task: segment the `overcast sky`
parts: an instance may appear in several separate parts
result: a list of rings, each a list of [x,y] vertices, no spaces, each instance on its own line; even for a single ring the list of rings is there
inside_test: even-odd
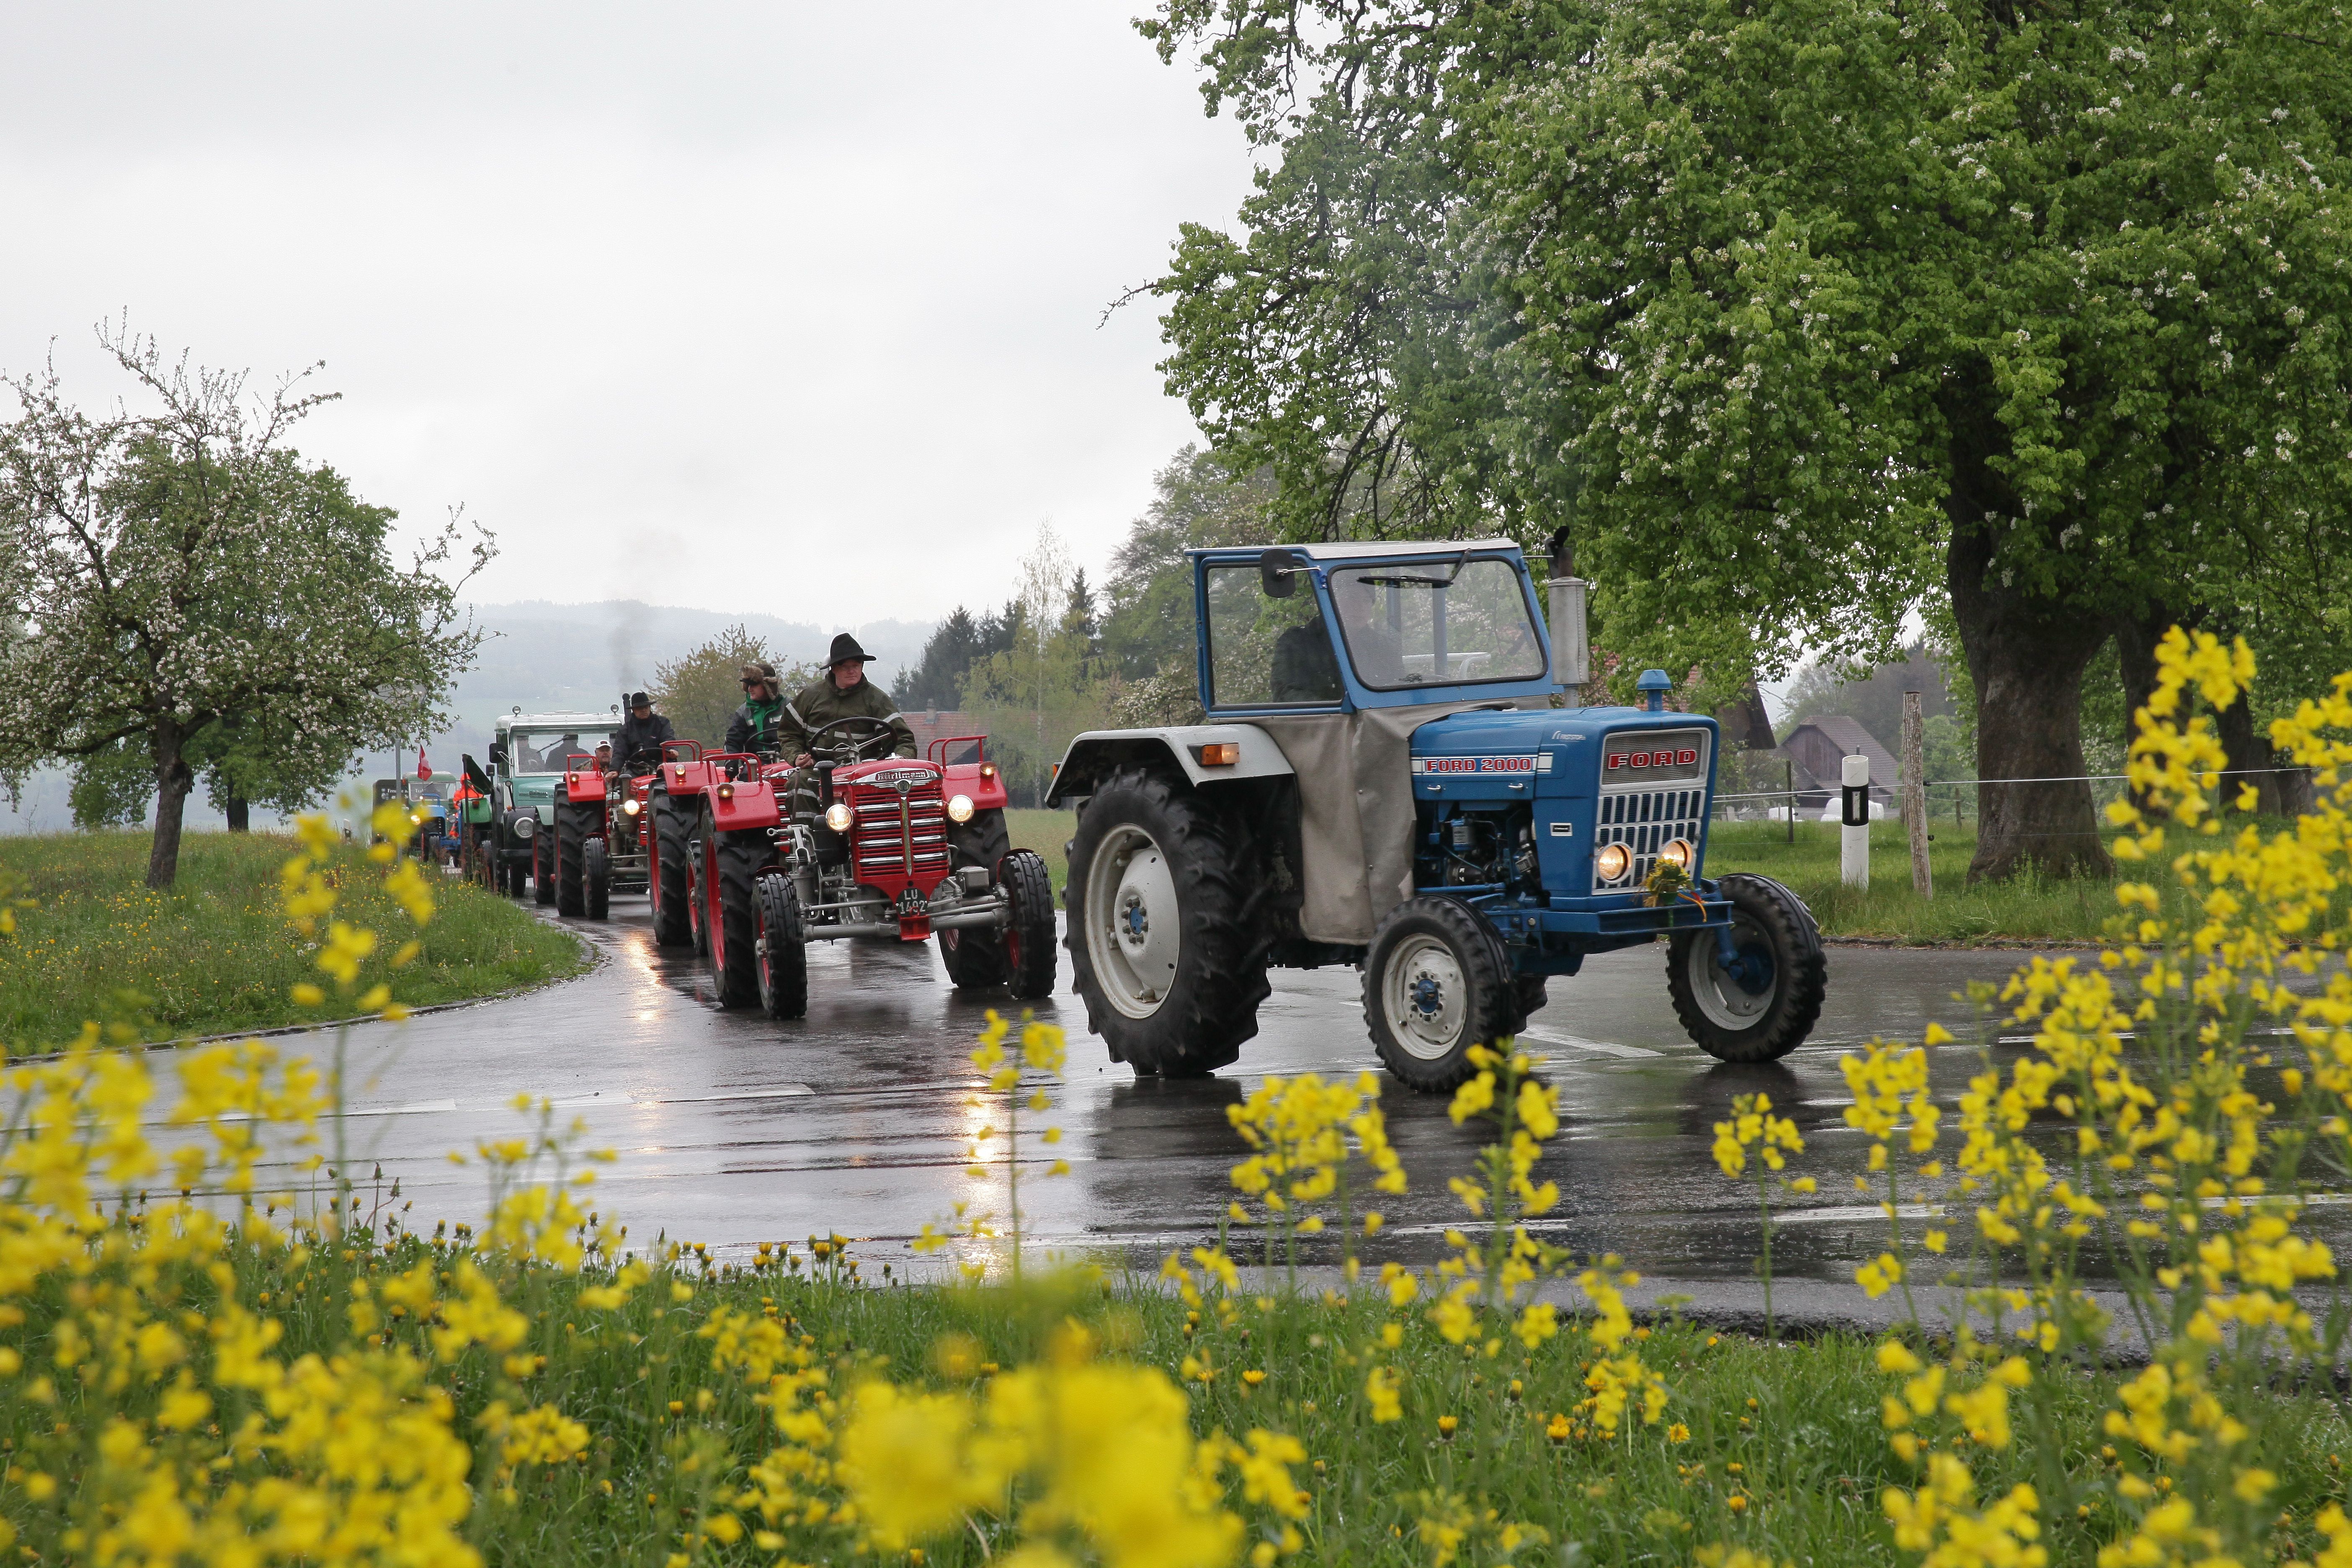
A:
[[[1205,120],[1191,69],[1162,67],[1128,22],[1143,0],[1013,3],[874,5],[0,5],[1,367],[33,368],[53,340],[71,388],[94,402],[121,390],[95,357],[93,323],[119,316],[204,363],[274,374],[317,360],[342,401],[312,416],[298,443],[415,525],[458,503],[498,531],[503,555],[470,593],[485,600],[624,598],[852,623],[1003,599],[1042,520],[1095,572],[1148,497],[1151,472],[1197,431],[1152,367],[1164,352],[1149,300],[1096,325],[1106,303],[1161,268],[1180,221],[1228,223],[1249,182],[1248,151],[1230,121]]]

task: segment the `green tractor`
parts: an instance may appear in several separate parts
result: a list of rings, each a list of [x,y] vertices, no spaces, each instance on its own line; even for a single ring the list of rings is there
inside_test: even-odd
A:
[[[528,883],[536,903],[556,905],[559,889],[556,863],[557,795],[563,786],[567,762],[607,742],[620,722],[617,707],[606,713],[568,712],[526,714],[519,708],[497,721],[486,768],[467,757],[467,780],[485,799],[479,804],[467,801],[469,867],[492,889],[520,898]]]

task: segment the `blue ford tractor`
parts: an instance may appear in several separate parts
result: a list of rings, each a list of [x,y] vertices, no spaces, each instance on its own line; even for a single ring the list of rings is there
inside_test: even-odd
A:
[[[1560,549],[1552,564],[1549,632],[1518,547],[1501,540],[1424,544],[1347,544],[1192,551],[1203,724],[1082,733],[1058,765],[1047,804],[1079,805],[1068,858],[1066,944],[1092,1030],[1140,1075],[1197,1075],[1232,1062],[1253,1033],[1269,967],[1359,966],[1370,1038],[1387,1068],[1417,1089],[1444,1091],[1471,1076],[1470,1047],[1519,1032],[1553,976],[1571,976],[1594,953],[1665,940],[1668,990],[1682,1023],[1703,1049],[1727,1062],[1774,1060],[1805,1039],[1822,1005],[1827,965],[1817,929],[1802,901],[1780,883],[1751,874],[1704,875],[1718,733],[1713,717],[1666,710],[1667,676],[1644,671],[1640,708],[1579,706],[1586,672],[1583,592]]]

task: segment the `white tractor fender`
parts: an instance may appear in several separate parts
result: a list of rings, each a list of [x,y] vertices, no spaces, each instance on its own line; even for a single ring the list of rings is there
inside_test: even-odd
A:
[[[1087,731],[1074,738],[1056,769],[1044,804],[1056,807],[1091,794],[1098,779],[1124,763],[1174,763],[1195,786],[1244,779],[1291,776],[1296,772],[1286,755],[1268,732],[1252,724],[1226,723],[1147,729]],[[1231,763],[1205,763],[1202,755],[1213,747],[1238,746],[1237,759]]]

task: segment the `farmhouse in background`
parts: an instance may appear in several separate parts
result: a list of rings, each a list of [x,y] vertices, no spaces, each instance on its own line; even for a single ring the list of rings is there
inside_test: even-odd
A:
[[[919,756],[929,756],[931,742],[937,739],[987,734],[987,723],[977,716],[957,710],[933,710],[908,711],[903,714],[914,734]],[[944,760],[953,763],[972,760],[961,754],[971,748],[961,747]]]
[[[1801,806],[1811,809],[1823,807],[1837,795],[1842,758],[1859,752],[1870,758],[1873,801],[1891,806],[1898,772],[1897,760],[1854,718],[1834,714],[1818,716],[1801,721],[1777,749],[1794,764],[1794,783]]]

